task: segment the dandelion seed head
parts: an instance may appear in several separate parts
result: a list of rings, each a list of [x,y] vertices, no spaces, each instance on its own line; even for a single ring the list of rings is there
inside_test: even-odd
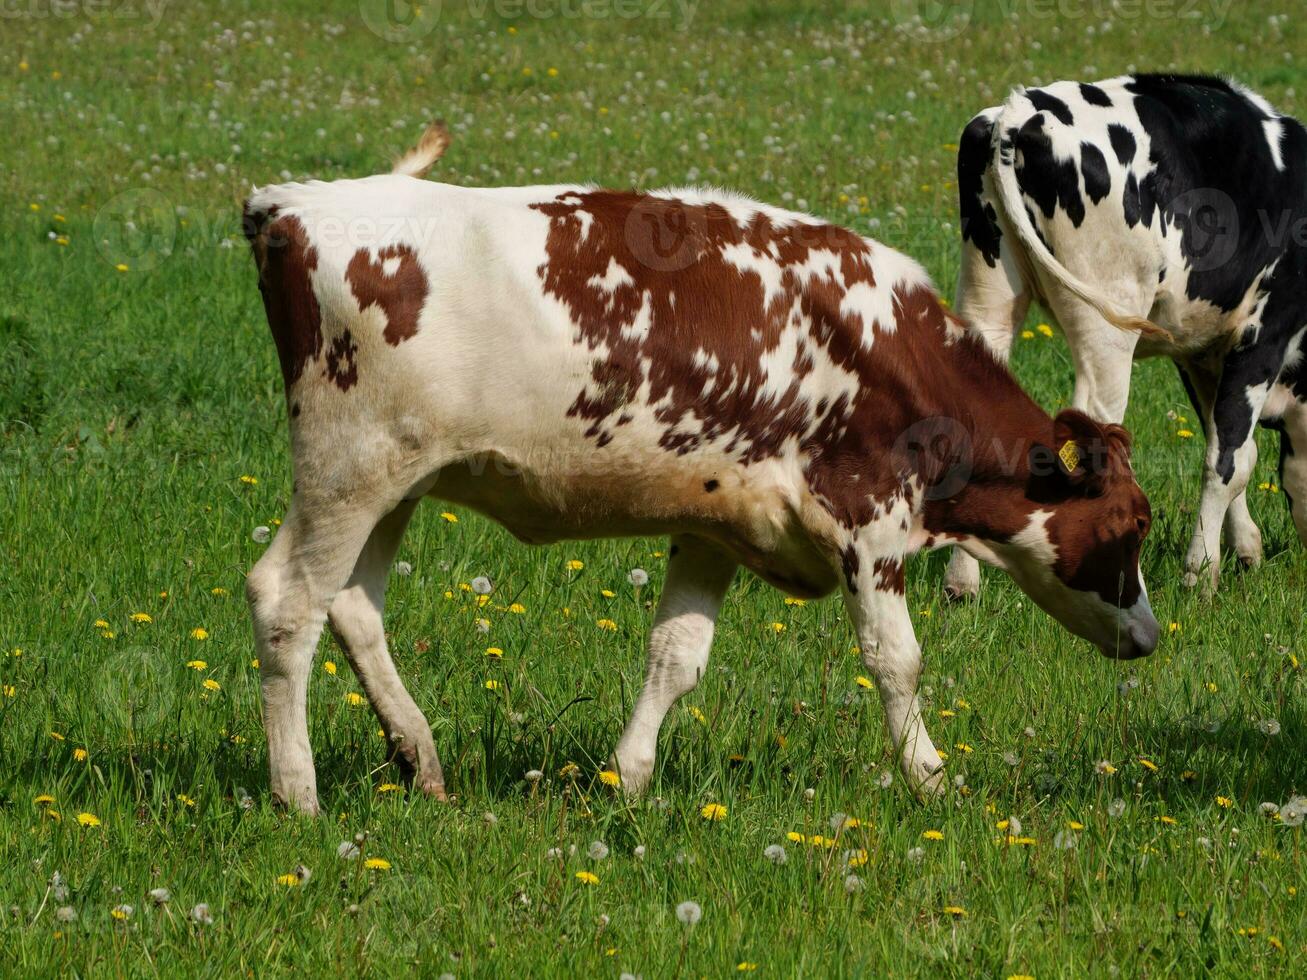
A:
[[[489,595],[493,590],[493,586],[489,578],[484,576],[479,576],[472,579],[471,583],[471,591],[478,595]]]
[[[628,574],[628,580],[634,587],[641,587],[647,584],[649,580],[648,573],[643,569],[638,567],[631,570]]]
[[[196,923],[202,925],[208,925],[212,924],[214,920],[211,912],[210,907],[207,903],[198,903],[192,909],[190,913],[190,918]]]
[[[778,844],[772,844],[763,849],[763,857],[774,865],[783,865],[788,861],[788,856],[784,848]]]
[[[678,920],[682,923],[688,926],[696,926],[702,917],[702,909],[695,901],[685,901],[680,903],[676,907],[676,915]]]
[[[604,860],[608,857],[610,852],[609,848],[603,841],[595,840],[590,843],[587,849],[587,855],[591,860],[598,861]]]

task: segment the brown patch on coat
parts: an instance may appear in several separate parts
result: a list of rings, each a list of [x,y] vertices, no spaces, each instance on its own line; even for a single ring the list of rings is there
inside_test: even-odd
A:
[[[269,325],[277,350],[287,392],[300,377],[306,365],[320,355],[323,344],[321,313],[311,278],[318,265],[317,251],[309,242],[303,226],[295,215],[278,216],[275,206],[264,212],[253,211],[247,203],[244,215],[244,231],[250,243],[259,272],[259,284]]]
[[[356,358],[358,348],[350,332],[347,328],[343,333],[333,339],[327,351],[326,360],[326,376],[343,391],[348,391],[358,380],[358,368]]]
[[[428,294],[428,280],[414,251],[408,244],[388,245],[376,251],[375,258],[369,249],[358,249],[349,262],[345,277],[362,311],[374,305],[381,309],[386,319],[383,337],[392,347],[416,335],[420,314]],[[394,275],[387,275],[385,269],[386,260],[399,260]]]
[[[905,592],[905,574],[903,561],[896,558],[878,558],[873,565],[873,573],[875,577],[875,586],[878,591],[896,593],[902,596]]]

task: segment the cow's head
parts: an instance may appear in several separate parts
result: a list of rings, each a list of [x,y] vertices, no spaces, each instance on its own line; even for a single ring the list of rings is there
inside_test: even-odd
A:
[[[1031,521],[999,549],[1009,571],[1030,597],[1071,631],[1097,645],[1109,657],[1129,659],[1150,654],[1157,645],[1159,626],[1151,610],[1139,566],[1140,548],[1151,524],[1151,508],[1130,467],[1130,435],[1119,425],[1102,425],[1080,411],[1064,410],[1054,420],[1052,445],[1036,444],[1030,451],[1026,499],[1034,509]]]

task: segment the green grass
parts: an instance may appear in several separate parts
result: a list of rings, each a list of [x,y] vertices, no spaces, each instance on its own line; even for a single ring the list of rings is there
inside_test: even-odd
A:
[[[920,41],[897,30],[888,5],[702,3],[685,31],[671,18],[497,16],[495,4],[431,3],[432,32],[389,44],[366,29],[353,2],[329,11],[301,2],[167,5],[158,22],[79,9],[58,18],[38,3],[6,18],[0,57],[0,268],[0,730],[0,974],[324,973],[724,975],[753,962],[759,975],[1235,975],[1295,973],[1307,949],[1302,834],[1260,816],[1257,804],[1307,790],[1307,706],[1301,668],[1307,566],[1279,494],[1251,493],[1268,548],[1263,569],[1227,572],[1213,600],[1183,591],[1178,568],[1197,498],[1201,445],[1176,436],[1189,407],[1169,364],[1139,365],[1130,415],[1139,475],[1158,515],[1144,563],[1159,619],[1176,625],[1151,661],[1114,666],[1065,633],[997,574],[975,606],[941,606],[942,555],[913,561],[909,597],[925,652],[929,726],[967,788],[924,807],[878,777],[890,764],[878,702],[854,682],[861,669],[837,599],[795,607],[753,579],[739,580],[723,612],[709,677],[667,720],[651,801],[627,805],[591,783],[632,705],[664,562],[656,540],[527,549],[476,516],[424,509],[400,551],[414,572],[393,582],[388,623],[399,668],[431,721],[457,803],[452,808],[378,789],[396,778],[342,656],[325,640],[310,697],[324,817],[283,817],[267,804],[266,756],[242,576],[263,550],[250,533],[283,513],[290,488],[281,382],[238,223],[237,203],[253,182],[374,173],[436,114],[451,120],[457,140],[436,176],[460,183],[717,183],[844,222],[915,254],[950,292],[958,255],[951,148],[967,118],[1016,83],[1115,74],[1132,66],[1233,72],[1292,113],[1307,90],[1302,17],[1293,4],[1157,4],[1103,32],[1103,16],[1049,16],[1050,4],[985,5],[955,37]],[[1018,341],[1016,373],[1050,409],[1068,398],[1073,370],[1063,342]],[[835,813],[859,818],[832,849],[787,842],[787,832],[827,836]],[[389,871],[338,859],[336,846],[360,832]],[[841,853],[866,849],[862,891],[846,895]],[[484,611],[459,586],[479,574],[498,586]],[[1254,486],[1274,480],[1275,443],[1266,439]],[[999,843],[1010,815],[1034,845]],[[674,915],[685,899],[704,910],[693,930]],[[1054,846],[1069,820],[1082,824],[1072,851]],[[297,888],[276,881],[302,863],[314,876]],[[188,921],[198,902],[212,907],[211,926]],[[699,816],[709,801],[729,808],[720,823]],[[778,842],[790,860],[774,867],[762,850]],[[169,888],[172,904],[153,908],[146,892]],[[625,578],[638,565],[652,580],[638,591]],[[547,773],[534,793],[521,778],[532,767]],[[1267,717],[1283,725],[1274,738],[1253,727]],[[611,848],[602,862],[586,856],[595,839]],[[50,894],[58,870],[71,894]]]

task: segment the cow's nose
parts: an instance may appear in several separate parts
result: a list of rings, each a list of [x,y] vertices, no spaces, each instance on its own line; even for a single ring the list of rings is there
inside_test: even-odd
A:
[[[1130,632],[1131,639],[1138,652],[1137,656],[1146,656],[1154,652],[1158,644],[1160,632],[1160,625],[1150,613],[1143,621],[1131,625]]]

